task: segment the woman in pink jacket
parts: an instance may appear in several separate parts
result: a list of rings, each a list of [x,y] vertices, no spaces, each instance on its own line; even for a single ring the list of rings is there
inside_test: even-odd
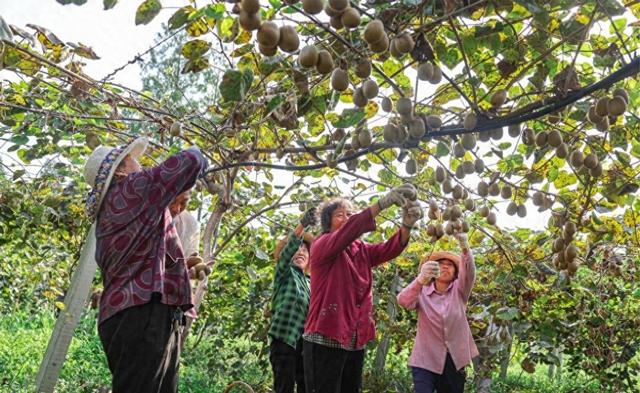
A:
[[[464,369],[478,353],[466,316],[466,307],[475,279],[475,265],[465,234],[459,234],[457,238],[462,252],[461,256],[446,252],[433,252],[422,265],[418,277],[398,294],[397,299],[400,306],[409,310],[418,309],[418,324],[414,347],[409,360],[416,393],[430,393],[435,391],[439,393],[460,393],[464,392],[465,376]]]

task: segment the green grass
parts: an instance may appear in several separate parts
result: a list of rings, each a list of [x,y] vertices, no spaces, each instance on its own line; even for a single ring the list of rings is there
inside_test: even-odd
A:
[[[268,347],[247,337],[225,339],[206,334],[194,350],[195,336],[190,336],[183,354],[181,366],[180,392],[195,393],[222,392],[229,383],[235,380],[242,380],[253,386],[256,392],[269,392],[271,385],[271,372],[268,360]],[[49,312],[41,312],[32,315],[21,313],[0,316],[0,392],[33,392],[35,377],[55,321],[53,314]],[[97,392],[100,388],[109,386],[110,376],[95,327],[95,312],[91,311],[82,321],[74,337],[57,386],[56,392]],[[517,362],[513,363],[505,380],[494,379],[492,393],[541,393],[602,392],[596,381],[590,381],[585,377],[570,377],[564,374],[560,380],[551,381],[546,376],[546,367],[539,367],[534,374],[523,373]],[[366,391],[374,393],[383,392],[412,392],[411,376],[405,364],[409,353],[407,348],[399,353],[389,353],[384,373],[374,376],[371,371],[371,362],[375,351],[370,351],[364,373]]]

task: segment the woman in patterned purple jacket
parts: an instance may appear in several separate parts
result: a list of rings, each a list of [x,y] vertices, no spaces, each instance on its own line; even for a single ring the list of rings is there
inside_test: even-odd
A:
[[[95,221],[96,261],[101,271],[104,288],[100,303],[98,330],[112,376],[113,393],[126,392],[176,392],[178,379],[180,328],[184,321],[184,311],[192,308],[191,289],[183,252],[168,207],[177,195],[192,187],[205,170],[207,162],[199,150],[193,147],[175,155],[153,168],[142,168],[136,159],[144,153],[148,143],[145,138],[138,138],[127,147],[114,149],[101,146],[94,150],[85,167],[85,179],[93,188],[87,200],[87,214]]]

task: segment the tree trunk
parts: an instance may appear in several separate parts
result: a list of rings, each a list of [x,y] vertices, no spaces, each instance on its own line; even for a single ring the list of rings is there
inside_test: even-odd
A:
[[[510,321],[507,327],[509,332],[509,336],[507,346],[503,351],[501,355],[500,366],[500,379],[504,380],[507,376],[508,368],[510,363],[513,340],[512,329],[512,324]]]

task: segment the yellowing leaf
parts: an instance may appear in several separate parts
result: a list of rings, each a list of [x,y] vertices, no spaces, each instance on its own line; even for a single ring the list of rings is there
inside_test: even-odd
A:
[[[135,24],[138,25],[144,24],[145,25],[152,21],[158,14],[162,8],[162,6],[159,0],[146,0],[142,3],[141,3],[136,12],[135,20]]]

